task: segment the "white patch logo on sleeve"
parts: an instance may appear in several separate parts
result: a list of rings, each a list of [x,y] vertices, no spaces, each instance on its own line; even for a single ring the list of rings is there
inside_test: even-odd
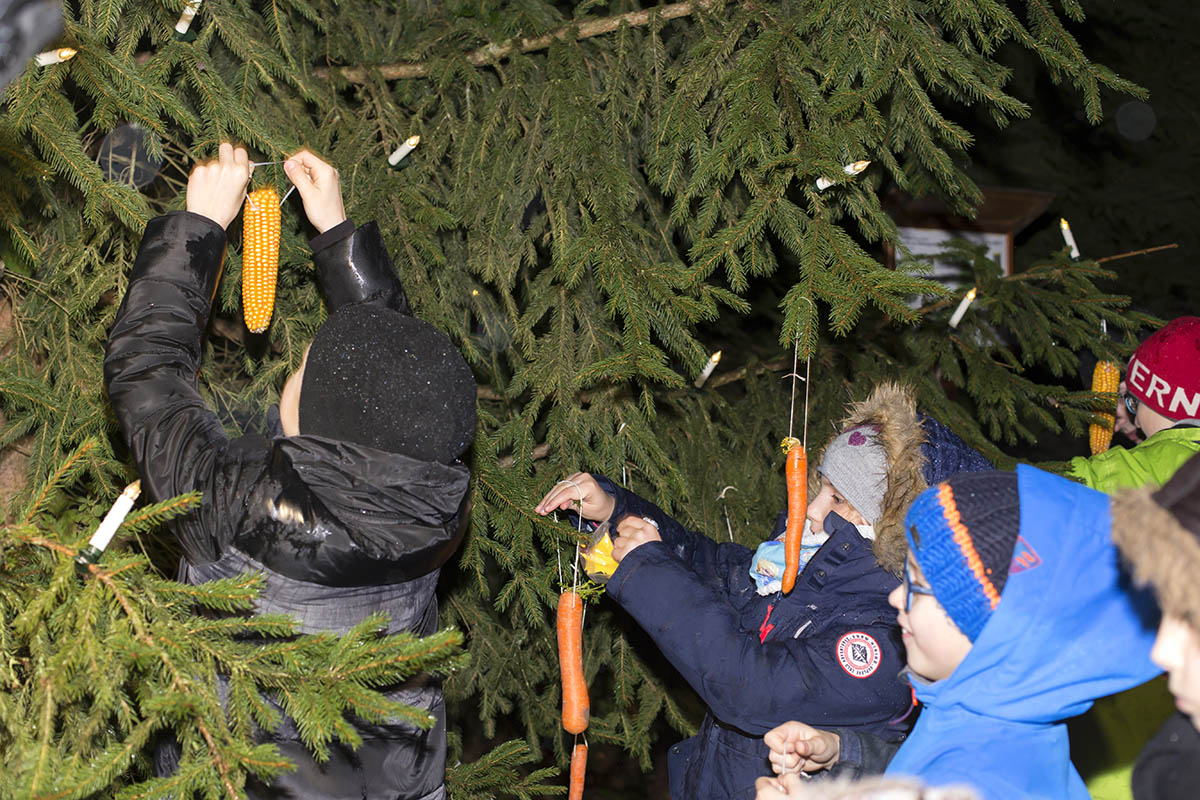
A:
[[[838,641],[836,647],[838,661],[845,672],[855,678],[864,679],[875,673],[881,663],[882,657],[881,648],[873,637],[863,632],[853,631],[842,636]]]

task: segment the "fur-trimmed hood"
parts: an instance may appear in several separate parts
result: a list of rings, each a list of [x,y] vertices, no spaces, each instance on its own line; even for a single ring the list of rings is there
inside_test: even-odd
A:
[[[1194,456],[1178,470],[1173,478],[1157,491],[1147,488],[1125,491],[1114,496],[1112,501],[1113,537],[1126,560],[1130,562],[1139,583],[1152,586],[1164,611],[1184,619],[1194,626],[1200,626],[1200,456]]]
[[[883,498],[881,515],[875,525],[874,551],[879,565],[896,576],[901,575],[907,550],[903,524],[905,514],[913,499],[928,486],[960,472],[992,469],[992,465],[941,423],[917,411],[914,393],[910,388],[891,382],[884,382],[877,385],[865,400],[850,404],[836,432],[862,425],[878,426],[880,441],[885,451],[888,465],[888,482]],[[822,463],[827,442],[817,463]]]

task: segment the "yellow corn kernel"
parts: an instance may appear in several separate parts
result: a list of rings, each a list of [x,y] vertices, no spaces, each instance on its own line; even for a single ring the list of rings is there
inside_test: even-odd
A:
[[[250,193],[245,204],[243,216],[243,237],[242,294],[244,323],[251,333],[260,333],[266,330],[272,318],[279,259],[280,217],[280,200],[274,187],[264,187]]]
[[[1115,363],[1108,361],[1098,361],[1093,371],[1092,392],[1111,394],[1114,400],[1114,411],[1120,377],[1120,371]],[[1089,442],[1092,455],[1106,451],[1111,444],[1115,420],[1115,414],[1103,413],[1101,417],[1106,420],[1106,424],[1091,423],[1089,427]]]

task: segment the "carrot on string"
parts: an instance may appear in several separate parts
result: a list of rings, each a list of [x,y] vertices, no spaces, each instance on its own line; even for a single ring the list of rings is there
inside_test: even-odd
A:
[[[583,605],[582,598],[574,590],[561,592],[557,607],[557,631],[562,689],[562,726],[568,733],[578,734],[586,730],[590,717],[590,706],[587,687],[582,664],[582,627]]]
[[[582,800],[585,778],[588,748],[586,739],[582,742],[576,742],[571,757],[568,800]]]
[[[569,733],[578,734],[586,730],[590,717],[590,705],[582,661],[582,632],[584,605],[578,590],[580,549],[577,538],[573,571],[572,588],[561,592],[556,611],[556,621],[562,691],[562,725]],[[579,486],[570,480],[562,481],[574,485],[579,495],[580,513],[577,529],[582,532],[582,508],[583,496]],[[562,581],[560,565],[560,586]]]
[[[799,569],[803,534],[807,505],[807,457],[805,449],[801,441],[791,436],[782,441],[786,454],[785,474],[787,489],[787,523],[785,535],[785,568],[781,580],[782,591],[786,594],[792,592]]]
[[[798,337],[794,344],[791,408],[789,423],[789,435],[780,443],[785,453],[785,478],[787,489],[787,521],[785,533],[785,568],[781,580],[781,589],[784,594],[790,593],[794,587],[799,570],[803,536],[807,507],[807,463],[806,442],[808,411],[809,381],[811,365],[811,357],[806,360],[805,393],[803,440],[793,437],[795,393],[798,376]]]

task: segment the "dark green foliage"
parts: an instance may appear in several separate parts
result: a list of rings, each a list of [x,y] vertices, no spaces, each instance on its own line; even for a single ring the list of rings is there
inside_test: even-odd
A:
[[[281,716],[264,693],[269,693],[298,724],[304,741],[320,758],[333,738],[354,744],[360,737],[344,720],[348,711],[370,720],[398,719],[425,728],[434,721],[424,713],[385,699],[371,689],[393,684],[423,671],[445,672],[463,664],[460,634],[452,628],[421,640],[409,634],[382,636],[387,620],[372,616],[344,635],[297,636],[295,621],[283,616],[247,616],[261,580],[251,575],[189,587],[165,579],[147,565],[145,557],[116,550],[79,578],[73,557],[99,521],[96,514],[73,508],[62,488],[74,485],[96,443],[88,442],[63,463],[17,523],[0,528],[0,680],[0,760],[5,780],[0,796],[82,798],[96,795],[130,797],[234,797],[242,790],[247,772],[265,778],[289,767],[274,746],[254,744],[254,727],[274,728]],[[197,494],[138,508],[118,533],[118,540],[159,525],[196,504]],[[147,776],[144,762],[155,740],[174,734],[183,750],[175,776],[156,779]],[[215,690],[217,673],[229,676],[225,709]]]
[[[531,511],[543,491],[576,468],[617,476],[709,535],[752,544],[765,535],[784,500],[778,440],[789,431],[793,343],[802,372],[811,356],[811,392],[800,385],[793,428],[819,449],[845,404],[889,376],[914,384],[924,406],[1005,465],[1043,429],[1083,432],[1098,399],[1067,381],[1081,349],[1121,357],[1133,342],[1101,340],[1098,320],[1126,332],[1145,322],[1096,285],[1107,273],[1058,255],[1005,279],[977,251],[959,251],[981,296],[956,332],[945,326],[957,297],[921,276],[921,264],[883,269],[877,251],[896,234],[878,199],[886,185],[969,209],[981,196],[963,168],[974,133],[951,116],[969,105],[999,125],[1031,114],[997,55],[1006,44],[1030,52],[1099,119],[1101,89],[1135,89],[1083,54],[1063,22],[1082,18],[1079,4],[980,0],[694,3],[670,20],[655,12],[576,39],[566,27],[639,10],[628,4],[381,3],[370,0],[205,0],[192,43],[171,38],[178,2],[81,0],[68,6],[65,42],[81,51],[72,62],[30,71],[7,90],[0,120],[0,192],[6,269],[1,280],[16,314],[0,372],[5,445],[26,436],[35,488],[87,439],[93,442],[66,481],[91,520],[131,475],[101,387],[101,352],[146,219],[182,207],[186,172],[226,137],[247,143],[256,161],[275,161],[306,145],[338,167],[350,216],[378,220],[418,314],[445,330],[469,358],[480,381],[480,430],[471,458],[475,492],[470,534],[443,580],[443,621],[462,630],[469,659],[446,681],[451,723],[469,753],[485,752],[496,738],[525,737],[450,771],[451,791],[462,798],[543,794],[546,758],[565,764],[552,610],[561,582],[569,582],[576,532]],[[109,566],[131,564],[131,608],[182,635],[227,643],[178,679],[196,682],[220,669],[235,675],[236,701],[225,719],[204,692],[194,708],[175,702],[170,673],[143,674],[156,651],[127,630],[110,657],[127,656],[131,700],[73,695],[70,713],[100,721],[62,727],[81,737],[77,750],[51,749],[61,765],[78,753],[105,755],[89,786],[118,778],[154,729],[173,724],[192,754],[206,752],[195,719],[231,737],[271,715],[252,688],[290,679],[303,660],[277,647],[276,677],[229,642],[233,624],[202,623],[151,600],[179,593],[123,552]],[[199,382],[231,431],[257,422],[324,316],[295,196],[284,206],[279,301],[269,334],[251,338],[239,320],[240,244],[234,227]],[[587,611],[584,664],[593,689],[592,740],[623,747],[645,770],[659,736],[695,724],[696,699],[623,614],[602,599]],[[120,121],[138,122],[165,167],[144,191],[104,179],[92,158],[102,136]],[[96,581],[74,585],[61,558],[25,545],[20,525],[4,535],[52,580],[59,614],[75,619],[90,602],[109,610],[106,624],[128,626]],[[336,720],[345,703],[370,707],[368,693],[315,681],[297,694],[309,741],[318,746],[344,730]],[[302,658],[351,663],[373,646],[421,649],[418,642],[374,643],[368,625],[357,638],[313,640]],[[65,543],[82,537],[72,503],[22,492]],[[230,744],[229,774],[274,768],[258,751]],[[689,385],[717,346],[727,359],[702,393]],[[220,794],[220,775],[196,763],[178,778]],[[423,138],[398,171],[386,168],[387,154],[413,133]],[[262,167],[253,180],[284,183],[279,167]],[[855,178],[841,168],[860,159],[873,164]],[[543,45],[523,47],[522,40],[559,31]],[[395,61],[416,77],[388,78]],[[454,633],[427,643],[444,654]],[[502,55],[466,56],[492,43]],[[152,715],[134,724],[135,700]]]

